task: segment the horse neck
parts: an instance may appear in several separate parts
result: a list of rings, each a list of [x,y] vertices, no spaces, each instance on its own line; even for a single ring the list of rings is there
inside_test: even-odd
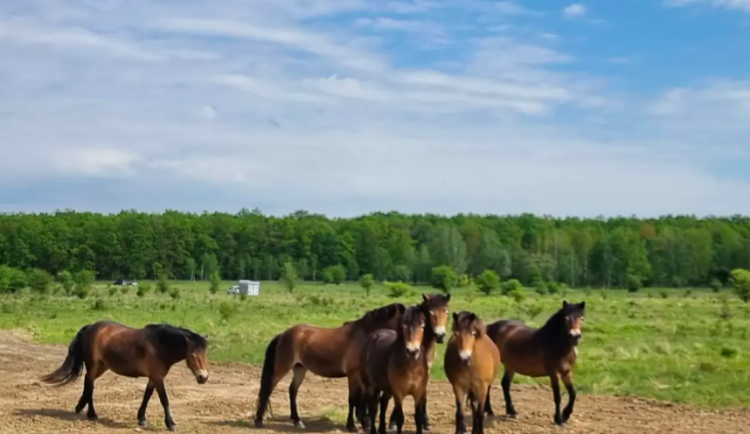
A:
[[[425,327],[422,341],[422,345],[423,350],[427,351],[431,349],[436,343],[436,337],[437,337],[429,320],[431,316],[429,309],[423,306],[420,310],[421,310],[425,317],[428,321],[427,327]]]
[[[567,332],[561,322],[561,318],[559,314],[555,314],[539,329],[535,333],[535,338],[543,340],[547,346],[552,347],[553,351],[562,355],[567,353],[572,350],[573,346],[570,340]]]

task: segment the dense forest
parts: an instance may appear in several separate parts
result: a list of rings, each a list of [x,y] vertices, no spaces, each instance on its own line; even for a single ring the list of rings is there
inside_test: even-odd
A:
[[[0,214],[0,264],[22,270],[42,269],[55,276],[65,271],[93,270],[98,279],[133,278],[155,278],[163,274],[176,279],[206,279],[217,270],[223,279],[279,279],[286,263],[292,263],[300,276],[307,280],[321,280],[325,268],[336,266],[352,281],[369,272],[378,280],[429,282],[432,266],[448,265],[459,274],[475,276],[487,269],[495,270],[503,280],[514,278],[528,285],[541,281],[563,282],[571,286],[622,287],[636,281],[649,286],[689,286],[726,283],[732,268],[750,268],[750,219],[739,216],[701,219],[688,216],[667,216],[656,219],[619,218],[593,219],[541,217],[527,214],[514,216],[462,215],[451,216],[375,213],[355,218],[333,219],[301,211],[282,217],[265,216],[258,210],[243,210],[236,214],[212,213],[194,214],[170,211],[158,215],[128,211],[110,215],[67,211],[50,214]]]

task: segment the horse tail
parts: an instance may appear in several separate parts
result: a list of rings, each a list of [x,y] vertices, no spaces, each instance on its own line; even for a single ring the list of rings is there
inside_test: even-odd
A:
[[[262,423],[263,418],[267,407],[270,407],[270,397],[272,392],[275,368],[276,360],[276,353],[281,334],[279,334],[272,339],[266,348],[265,357],[262,370],[259,393],[256,403],[256,416],[255,420],[256,424]]]
[[[90,327],[88,325],[81,328],[75,337],[69,345],[68,349],[68,353],[65,359],[59,368],[52,372],[42,377],[40,381],[50,384],[54,384],[58,386],[63,386],[73,382],[79,379],[82,373],[84,365],[84,355],[82,339],[85,331]]]

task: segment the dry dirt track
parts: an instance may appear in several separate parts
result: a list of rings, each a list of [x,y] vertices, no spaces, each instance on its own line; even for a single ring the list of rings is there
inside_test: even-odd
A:
[[[72,409],[81,393],[82,382],[62,388],[51,388],[40,384],[37,377],[59,366],[66,352],[63,346],[45,346],[33,344],[20,333],[0,331],[0,433],[100,433],[165,432],[162,409],[156,396],[151,401],[148,414],[150,428],[143,430],[137,428],[136,415],[146,381],[128,379],[108,373],[96,382],[95,401],[100,418],[98,423],[86,421],[83,416],[74,414]],[[543,433],[641,434],[648,433],[750,433],[750,411],[713,412],[696,410],[687,407],[627,398],[580,396],[571,423],[567,429],[556,428],[551,422],[552,400],[549,388],[515,387],[516,406],[522,416],[516,421],[496,420],[487,424],[486,433],[513,433],[520,434]],[[178,426],[178,433],[258,433],[285,432],[300,433],[283,416],[288,414],[287,379],[274,394],[272,402],[275,417],[268,420],[264,430],[256,430],[252,425],[252,413],[258,385],[259,368],[235,364],[213,365],[209,384],[197,385],[183,364],[174,368],[167,380],[173,416]],[[346,399],[345,380],[329,380],[309,375],[300,391],[299,410],[308,428],[303,432],[346,432],[341,423]],[[446,382],[433,382],[430,387],[428,408],[435,434],[453,434],[453,394]],[[407,420],[404,432],[413,433],[413,408],[410,398],[406,404]],[[499,388],[495,394],[497,407],[503,404]]]

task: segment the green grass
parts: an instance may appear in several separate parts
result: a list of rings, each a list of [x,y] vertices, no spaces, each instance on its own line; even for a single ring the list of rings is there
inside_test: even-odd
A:
[[[750,351],[747,344],[750,333],[750,306],[738,300],[725,290],[717,294],[706,290],[647,289],[634,294],[619,290],[568,290],[564,297],[570,301],[587,300],[587,314],[574,381],[581,393],[632,395],[717,407],[750,405]],[[122,289],[99,285],[84,299],[57,294],[42,296],[28,293],[0,296],[0,327],[7,329],[27,329],[41,343],[67,344],[82,325],[103,319],[112,319],[134,326],[163,321],[193,329],[211,338],[210,358],[214,361],[231,361],[261,364],[266,344],[278,332],[296,323],[309,323],[324,326],[338,326],[372,308],[392,302],[385,287],[375,285],[368,298],[357,284],[332,285],[302,284],[291,295],[277,282],[262,282],[261,297],[242,298],[225,294],[232,282],[223,282],[218,294],[210,295],[208,282],[171,282],[175,292],[158,293],[155,283],[145,297],[137,297],[135,288]],[[466,290],[455,290],[451,302],[451,311],[472,310],[488,322],[507,317],[519,318],[539,326],[561,305],[562,295],[541,296],[530,290],[525,290],[526,297],[520,302],[499,295],[487,296]],[[445,345],[440,345],[432,375],[443,379],[442,354]],[[419,291],[434,292],[432,288],[417,288],[411,295],[396,300],[410,304],[420,302]],[[537,380],[516,376],[517,383],[548,383],[543,379]]]

